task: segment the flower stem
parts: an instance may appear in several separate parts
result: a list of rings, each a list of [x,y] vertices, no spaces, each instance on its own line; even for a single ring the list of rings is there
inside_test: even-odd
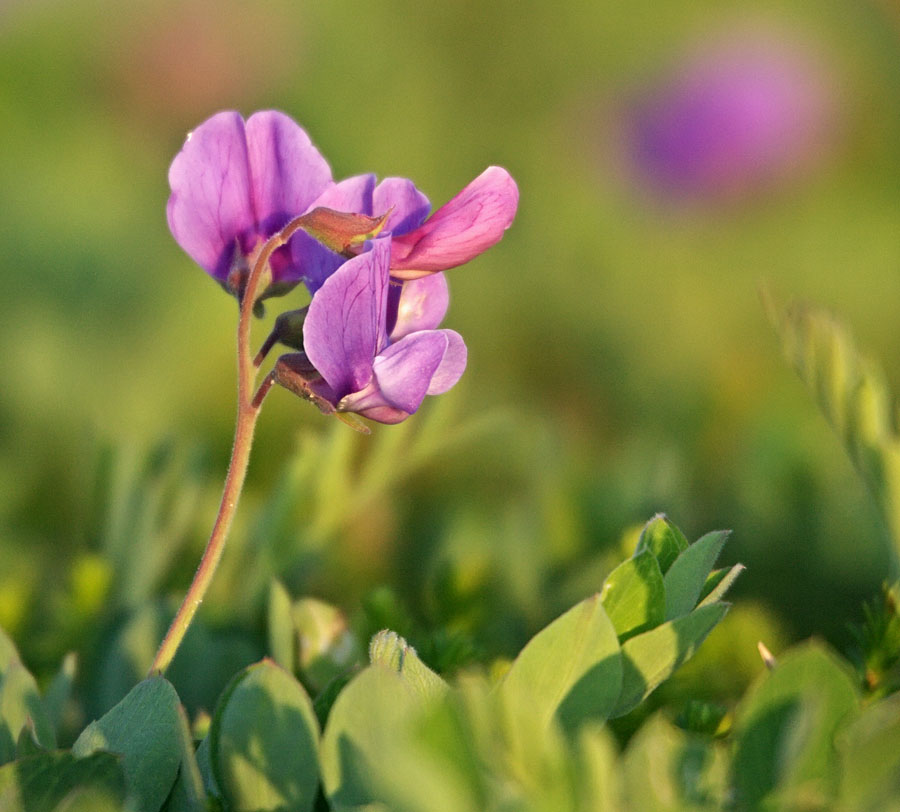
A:
[[[268,375],[254,395],[253,389],[256,377],[256,369],[250,351],[250,329],[254,303],[259,281],[273,251],[286,241],[285,233],[290,225],[269,239],[262,247],[249,276],[242,295],[237,334],[238,376],[238,405],[234,443],[219,509],[204,553],[189,589],[152,663],[149,675],[163,674],[171,663],[210,584],[221,558],[246,475],[255,427],[261,405],[273,382]]]

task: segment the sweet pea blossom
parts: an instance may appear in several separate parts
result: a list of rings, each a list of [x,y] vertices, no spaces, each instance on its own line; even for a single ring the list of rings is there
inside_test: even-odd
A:
[[[381,235],[391,235],[390,275],[397,280],[412,280],[462,265],[496,244],[515,218],[518,202],[518,188],[509,173],[501,167],[491,166],[460,191],[456,196],[426,219],[430,208],[429,200],[408,179],[391,177],[377,183],[373,174],[354,176],[329,187],[314,204],[337,210],[377,216],[390,212]],[[317,252],[312,259],[304,246],[296,243],[295,250],[307,252],[305,282],[313,294],[344,260],[341,256],[324,250]]]
[[[177,242],[199,265],[228,290],[239,294],[241,280],[257,247],[283,227],[290,219],[306,212],[321,194],[334,185],[330,168],[304,130],[285,114],[275,111],[256,112],[245,121],[238,112],[228,111],[215,114],[192,132],[170,166],[169,177],[171,192],[167,207],[168,225]],[[272,292],[285,292],[302,279],[307,253],[316,253],[319,244],[304,234],[298,234],[290,247],[279,248],[270,259]]]
[[[308,385],[316,400],[340,412],[353,412],[382,423],[399,423],[418,409],[426,395],[438,395],[453,387],[466,367],[467,352],[463,340],[455,331],[436,329],[447,307],[446,285],[441,276],[405,283],[394,309],[389,298],[391,239],[379,238],[362,254],[347,261],[326,279],[313,297],[303,327],[304,354],[321,377]]]

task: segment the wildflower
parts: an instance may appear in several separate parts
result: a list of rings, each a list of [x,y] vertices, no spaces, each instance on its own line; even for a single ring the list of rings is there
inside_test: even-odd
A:
[[[497,243],[514,218],[518,203],[518,188],[509,173],[501,167],[491,166],[460,191],[456,196],[426,219],[430,208],[429,200],[408,180],[403,178],[387,178],[377,185],[372,174],[351,177],[327,189],[315,204],[340,211],[379,215],[390,212],[381,235],[391,235],[390,274],[395,279],[412,280],[464,264]],[[306,284],[313,294],[344,259],[335,253],[330,256],[321,253],[316,256],[316,268],[307,262]]]
[[[178,244],[207,272],[230,292],[240,294],[255,252],[265,240],[283,227],[290,219],[309,210],[320,195],[334,185],[329,166],[301,127],[286,115],[276,111],[256,112],[245,121],[237,112],[227,111],[211,116],[191,133],[169,169],[171,192],[167,207],[168,224]],[[279,248],[270,259],[271,283],[264,295],[284,293],[301,280],[305,263],[314,262],[318,253],[328,251],[308,235],[300,233],[290,245]]]
[[[714,40],[630,110],[628,127],[632,162],[650,184],[666,194],[683,197],[717,197],[740,195],[792,175],[809,165],[818,156],[831,128],[832,99],[824,71],[803,45],[783,32],[750,29],[731,32],[727,38]]]
[[[447,308],[447,289],[442,274],[404,284],[392,309],[389,297],[391,240],[385,237],[374,240],[369,250],[345,262],[327,278],[314,295],[303,325],[304,349],[300,363],[307,359],[317,375],[306,368],[308,396],[325,411],[352,412],[383,423],[398,423],[417,410],[426,395],[442,394],[454,385],[465,369],[467,354],[463,340],[455,331],[436,329]]]

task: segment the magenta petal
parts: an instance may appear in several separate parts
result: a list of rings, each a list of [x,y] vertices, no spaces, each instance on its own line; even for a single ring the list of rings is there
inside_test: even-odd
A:
[[[515,216],[518,203],[518,188],[509,173],[500,167],[492,166],[487,169],[414,231],[394,238],[392,243],[391,270],[429,272],[445,270],[467,262],[499,241]],[[394,273],[399,278],[415,278],[414,274]]]
[[[374,190],[372,205],[371,216],[379,216],[392,208],[391,214],[384,228],[384,233],[404,234],[418,227],[430,211],[430,203],[427,197],[416,188],[412,181],[398,177],[390,177],[384,179]]]
[[[332,182],[330,168],[305,131],[289,117],[277,111],[262,111],[252,115],[246,122],[246,135],[252,185],[252,193],[257,220],[261,233],[269,236],[294,217],[303,213]]]
[[[314,203],[312,207],[326,207],[337,211],[372,215],[372,201],[376,178],[374,174],[364,174],[351,177],[334,184],[323,192]]]
[[[430,382],[426,394],[431,395],[443,394],[455,385],[466,368],[467,360],[467,348],[461,336],[453,330],[439,330],[447,339],[447,347],[441,361]]]
[[[436,329],[443,319],[449,304],[449,294],[446,278],[443,273],[437,273],[403,283],[397,306],[396,319],[390,335],[391,341],[396,341],[412,332]]]
[[[169,169],[169,181],[172,192],[167,205],[167,219],[173,236],[186,253],[208,272],[220,281],[226,280],[235,247],[235,240],[243,240],[255,230],[256,222],[251,196],[251,184],[244,121],[238,113],[231,111],[215,114],[189,134],[183,148],[176,156]],[[252,246],[242,246],[242,250],[249,250]]]
[[[387,240],[376,240],[370,250],[346,262],[325,281],[313,297],[303,328],[305,350],[311,362],[339,397],[363,389],[372,379],[373,358],[385,343],[385,310],[387,300],[389,245]]]
[[[386,404],[410,413],[417,410],[425,396],[434,375],[440,366],[449,342],[444,332],[428,330],[412,334],[393,344],[374,360],[375,379]]]

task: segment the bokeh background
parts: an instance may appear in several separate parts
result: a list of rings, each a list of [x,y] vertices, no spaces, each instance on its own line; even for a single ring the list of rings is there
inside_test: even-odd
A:
[[[517,222],[496,249],[449,275],[453,300],[447,321],[469,344],[469,370],[453,394],[428,402],[414,421],[360,438],[283,391],[268,399],[231,548],[203,617],[210,628],[243,639],[235,660],[259,648],[266,578],[275,571],[294,592],[319,596],[353,612],[374,595],[419,628],[466,635],[475,652],[508,654],[574,600],[597,589],[650,515],[665,511],[692,539],[715,527],[735,530],[723,563],[745,562],[733,614],[708,644],[742,673],[756,670],[755,641],[763,637],[773,649],[814,633],[847,650],[847,625],[891,571],[890,543],[877,512],[831,431],[785,361],[758,297],[762,283],[782,298],[807,297],[836,311],[900,388],[897,312],[900,289],[900,6],[890,0],[799,2],[495,2],[154,0],[150,2],[5,0],[0,8],[0,324],[0,617],[38,673],[49,673],[67,649],[102,652],[101,637],[148,601],[169,612],[189,580],[212,519],[230,447],[234,406],[234,303],[175,245],[165,225],[166,168],[190,129],[218,109],[284,109],[307,129],[339,178],[366,171],[411,177],[439,206],[490,163],[505,165],[520,184]],[[284,305],[303,305],[299,290]]]

